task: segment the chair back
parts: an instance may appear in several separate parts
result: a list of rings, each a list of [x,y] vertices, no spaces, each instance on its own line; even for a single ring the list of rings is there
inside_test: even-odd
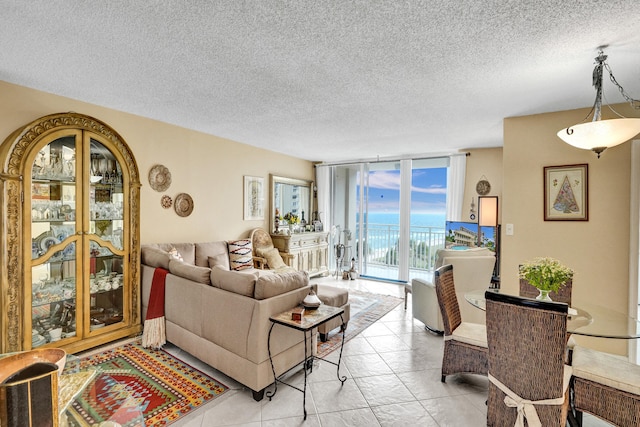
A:
[[[435,270],[434,275],[434,281],[436,292],[438,302],[443,321],[444,332],[445,336],[449,335],[461,324],[461,316],[454,282],[453,265],[445,265]]]
[[[261,228],[256,228],[251,231],[250,238],[252,242],[252,246],[255,253],[258,248],[270,248],[274,247],[273,242],[269,233]]]
[[[566,339],[567,304],[537,301],[488,291],[486,295],[486,316],[489,376],[495,378],[520,398],[535,401],[560,398],[567,395],[563,386]],[[506,394],[494,383],[490,381],[487,406],[487,424],[493,426],[513,426],[517,416],[517,409],[507,406],[504,401]],[[563,405],[534,405],[543,426],[565,426],[568,404],[566,398]]]
[[[553,291],[549,293],[549,297],[555,302],[561,302],[566,304],[571,305],[572,291],[572,279],[571,279],[565,283],[565,285],[560,288],[558,292]],[[535,298],[539,295],[539,291],[536,287],[532,285],[525,279],[520,279],[520,288],[519,295],[523,297],[530,298]]]

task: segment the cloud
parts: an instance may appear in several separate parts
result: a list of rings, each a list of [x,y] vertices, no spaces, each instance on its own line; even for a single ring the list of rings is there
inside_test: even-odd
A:
[[[400,191],[400,175],[398,171],[376,171],[369,174],[369,188],[392,190]],[[446,194],[446,188],[439,185],[432,185],[428,187],[420,187],[412,186],[411,190],[412,192],[429,194]]]
[[[400,174],[396,171],[391,172],[381,171],[377,171],[374,173],[369,173],[369,188],[398,190],[399,192],[400,186]]]
[[[433,186],[426,188],[424,188],[412,186],[411,191],[413,192],[431,194],[446,194],[446,188],[445,188],[438,186]]]

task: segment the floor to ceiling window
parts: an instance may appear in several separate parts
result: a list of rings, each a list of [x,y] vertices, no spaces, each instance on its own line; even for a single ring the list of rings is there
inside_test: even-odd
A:
[[[343,255],[341,264],[335,267],[339,274],[341,269],[348,269],[353,261],[362,276],[385,280],[406,282],[415,277],[430,277],[436,250],[443,247],[446,210],[446,198],[448,158],[436,158],[375,162],[333,166],[332,205],[332,247],[344,246],[344,254],[340,254],[342,247],[332,255]]]

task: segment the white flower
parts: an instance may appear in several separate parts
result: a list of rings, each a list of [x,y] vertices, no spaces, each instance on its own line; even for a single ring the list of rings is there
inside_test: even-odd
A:
[[[541,257],[527,262],[520,266],[519,271],[519,277],[526,280],[531,284],[540,290],[557,291],[569,280],[573,277],[574,271],[570,268],[563,265],[557,260],[549,257]]]

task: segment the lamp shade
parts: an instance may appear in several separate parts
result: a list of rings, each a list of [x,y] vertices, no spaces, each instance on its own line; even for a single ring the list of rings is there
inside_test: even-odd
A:
[[[640,119],[636,118],[618,118],[620,119],[599,120],[579,124],[560,130],[557,134],[563,141],[578,148],[592,150],[599,153],[608,148],[624,143],[640,133]]]
[[[486,226],[495,227],[498,225],[498,196],[479,196],[478,199],[478,227]]]

